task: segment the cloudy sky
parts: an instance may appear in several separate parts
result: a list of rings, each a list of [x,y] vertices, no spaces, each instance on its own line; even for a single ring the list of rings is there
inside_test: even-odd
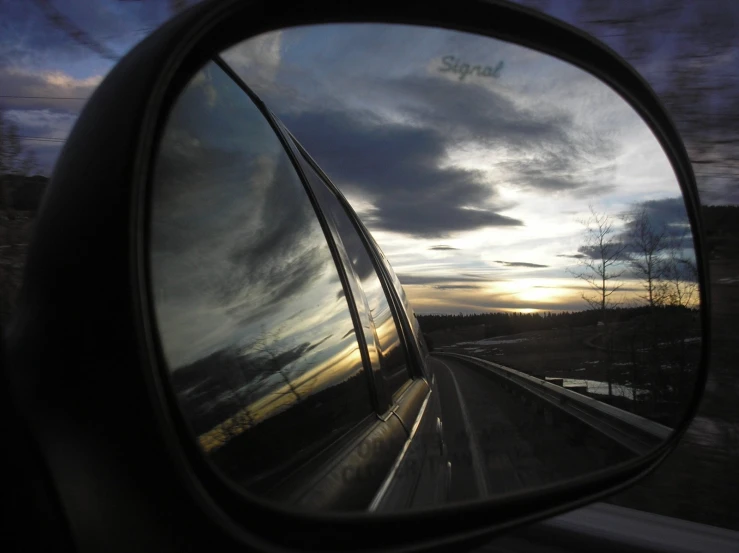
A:
[[[87,98],[112,67],[117,59],[159,25],[172,15],[168,2],[58,0],[28,1],[0,0],[0,106],[7,119],[17,124],[24,141],[26,147],[33,150],[38,160],[38,169],[41,174],[50,174],[64,140],[70,131]],[[61,17],[61,24],[54,25],[50,17]],[[78,32],[77,39],[71,37]]]
[[[486,38],[445,30],[389,25],[333,25],[288,30],[253,39],[223,54],[225,59],[280,117],[353,204],[386,253],[419,313],[583,309],[583,283],[572,276],[583,241],[582,219],[589,215],[589,205],[614,217],[616,228],[623,226],[618,215],[647,202],[654,218],[677,227],[685,223],[677,182],[662,149],[644,123],[620,97],[592,76],[570,65],[525,48]],[[625,302],[639,293],[638,281],[627,281],[622,291]]]
[[[582,242],[581,218],[586,215],[589,203],[616,216],[638,202],[647,202],[656,219],[675,224],[681,217],[677,185],[661,150],[641,121],[619,97],[587,74],[543,55],[500,42],[446,31],[370,26],[295,29],[254,40],[225,54],[230,63],[263,97],[353,202],[401,277],[418,312],[584,308],[577,282],[567,273]],[[26,146],[36,153],[41,174],[50,174],[63,142],[87,98],[122,54],[173,14],[171,1],[80,0],[19,2],[0,0],[0,105],[7,119],[17,124]],[[735,188],[705,177],[700,181],[712,203],[735,203]],[[576,2],[548,2],[550,13],[572,21]],[[491,68],[466,77],[448,69],[463,63]],[[659,91],[659,71],[646,75]]]

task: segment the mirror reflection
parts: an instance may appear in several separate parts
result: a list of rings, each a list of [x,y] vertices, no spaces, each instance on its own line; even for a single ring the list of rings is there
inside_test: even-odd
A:
[[[312,206],[277,136],[249,97],[214,63],[200,72],[175,105],[163,138],[156,171],[152,202],[152,279],[163,352],[171,372],[171,382],[202,448],[228,476],[249,489],[282,469],[286,461],[304,459],[374,412],[363,374],[364,368],[346,298],[328,246]]]
[[[314,510],[381,511],[426,508],[538,489],[639,457],[663,443],[682,420],[693,397],[701,349],[698,278],[691,232],[678,182],[669,161],[649,128],[623,99],[592,75],[550,56],[499,40],[447,30],[399,25],[355,24],[291,28],[254,38],[229,49],[195,75],[173,106],[161,140],[152,188],[149,243],[154,314],[163,358],[183,417],[215,472],[242,490],[281,505]]]

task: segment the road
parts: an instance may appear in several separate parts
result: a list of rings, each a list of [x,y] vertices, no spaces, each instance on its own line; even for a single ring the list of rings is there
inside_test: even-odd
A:
[[[438,356],[431,359],[440,395],[444,435],[452,465],[451,501],[462,501],[542,486],[604,468],[623,459],[615,458],[613,450],[601,443],[594,443],[576,429],[576,425],[566,425],[548,420],[542,412],[536,410],[508,392],[482,370],[474,369],[450,357]]]

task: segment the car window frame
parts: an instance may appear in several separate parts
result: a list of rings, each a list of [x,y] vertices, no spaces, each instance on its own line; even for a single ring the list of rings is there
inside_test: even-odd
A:
[[[412,345],[409,349],[409,354],[415,357],[415,361],[417,365],[420,376],[430,382],[430,371],[425,361],[424,348],[419,341],[423,339],[422,334],[416,334],[414,327],[413,320],[415,320],[420,333],[420,325],[410,304],[406,305],[404,301],[399,297],[398,292],[388,271],[392,271],[389,261],[369,231],[364,225],[359,218],[355,216],[355,222],[359,225],[362,230],[363,236],[367,243],[371,244],[372,249],[379,253],[378,261],[382,266],[387,285],[392,291],[393,298],[397,305],[397,309],[404,314],[402,331],[406,337],[406,341]],[[346,207],[350,205],[347,199],[337,190],[340,199]],[[398,285],[402,286],[398,278]]]
[[[295,155],[297,164],[301,167],[301,176],[305,178],[305,185],[311,188],[316,197],[317,204],[330,229],[335,246],[352,292],[351,299],[361,324],[366,322],[371,333],[372,345],[376,352],[379,351],[379,342],[374,322],[369,311],[367,298],[363,291],[360,280],[351,264],[349,254],[342,240],[333,216],[327,208],[321,204],[320,198],[311,185],[310,178],[306,175],[300,158],[302,154],[295,140],[290,137],[287,130],[281,122],[275,118],[275,123],[286,137],[289,146]],[[366,351],[369,371],[365,365],[368,376],[368,381],[376,408],[376,415],[382,420],[386,420],[392,414],[393,401],[381,373],[380,358],[371,358],[366,337],[363,332],[364,341],[363,346]],[[320,174],[316,173],[319,179],[323,179]]]
[[[428,381],[428,376],[419,345],[410,327],[410,319],[411,315],[399,297],[391,278],[388,273],[389,263],[376,242],[354,211],[347,199],[289,130],[288,131],[290,138],[294,141],[302,155],[335,195],[357,231],[364,246],[372,261],[381,283],[395,320],[401,340],[405,346],[408,358],[408,366],[413,380],[420,378]],[[399,390],[398,397],[402,395]]]

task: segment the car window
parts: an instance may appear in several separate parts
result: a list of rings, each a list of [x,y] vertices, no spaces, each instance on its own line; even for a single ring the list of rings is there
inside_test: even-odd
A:
[[[317,215],[298,175],[275,132],[247,94],[214,62],[197,75],[176,103],[165,129],[156,166],[151,204],[151,275],[155,313],[163,354],[179,404],[203,451],[231,478],[246,486],[262,486],[266,476],[280,472],[287,458],[293,466],[337,439],[373,412],[355,328],[336,265]]]
[[[397,295],[400,299],[410,325],[410,330],[423,358],[429,354],[428,348],[423,335],[419,321],[404,289],[396,273],[392,268],[386,256],[369,231],[365,229],[365,233],[373,247],[378,253],[381,261],[384,266]],[[430,366],[426,363],[421,363],[422,368],[428,377],[430,377]]]
[[[341,240],[347,251],[355,272],[359,279],[368,302],[371,316],[376,330],[382,376],[390,395],[395,396],[410,379],[406,351],[401,340],[397,325],[377,271],[366,247],[355,227],[341,203],[319,175],[306,162],[303,166],[307,178],[324,209],[329,211],[334,220]]]

